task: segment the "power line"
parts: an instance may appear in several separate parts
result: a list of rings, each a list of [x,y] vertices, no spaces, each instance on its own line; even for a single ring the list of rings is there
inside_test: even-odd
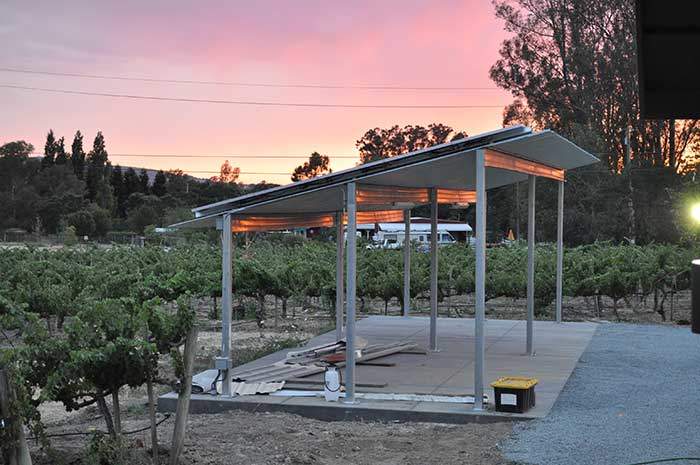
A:
[[[496,87],[471,87],[415,86],[383,85],[337,85],[315,84],[290,84],[268,83],[215,81],[207,80],[188,80],[155,78],[109,75],[56,72],[0,67],[0,71],[4,72],[25,74],[96,79],[164,83],[223,86],[248,87],[283,88],[322,89],[344,89],[367,90],[401,90],[424,91],[440,91],[501,90]]]
[[[363,109],[490,109],[495,108],[502,109],[505,105],[386,105],[364,104],[332,104],[297,102],[269,102],[237,100],[198,99],[174,97],[163,97],[144,95],[110,93],[57,89],[4,84],[0,84],[0,88],[4,88],[74,95],[93,96],[127,99],[197,103],[225,104],[251,106],[286,107],[328,108]]]
[[[244,175],[278,175],[291,176],[292,172],[254,172],[240,171],[239,174]],[[181,170],[186,173],[209,174],[220,174],[220,171],[213,171],[191,170]],[[155,169],[145,168],[145,169],[153,171],[161,171]],[[166,172],[169,170],[161,170]]]
[[[237,155],[233,154],[225,155],[209,155],[167,154],[145,154],[123,153],[109,153],[109,157],[127,157],[150,158],[203,158],[226,159],[292,159],[296,160],[303,159],[308,159],[310,155]],[[358,159],[360,155],[328,155],[329,158],[334,159]],[[44,153],[36,153],[31,156],[44,156]]]

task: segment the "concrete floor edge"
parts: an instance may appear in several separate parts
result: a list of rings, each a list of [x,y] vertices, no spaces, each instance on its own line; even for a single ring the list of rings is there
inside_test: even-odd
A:
[[[288,413],[324,421],[372,421],[388,423],[401,422],[419,422],[453,424],[488,423],[523,421],[528,421],[536,418],[525,415],[510,416],[505,414],[501,415],[493,414],[486,415],[468,410],[461,412],[437,412],[384,408],[374,408],[360,404],[354,406],[336,405],[331,406],[317,405],[275,403],[248,401],[238,401],[234,398],[228,399],[219,399],[208,396],[199,396],[193,395],[190,404],[189,414],[212,414],[236,410],[254,413]],[[175,412],[178,398],[172,393],[159,397],[157,408],[160,413]]]

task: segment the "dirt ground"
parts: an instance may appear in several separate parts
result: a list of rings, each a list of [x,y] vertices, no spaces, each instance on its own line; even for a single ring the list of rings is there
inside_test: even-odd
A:
[[[237,411],[206,415],[191,415],[188,422],[188,433],[181,464],[223,465],[286,464],[387,464],[465,464],[504,465],[508,463],[499,452],[497,444],[511,432],[511,423],[452,425],[418,423],[325,422],[282,413],[251,413]],[[84,435],[52,438],[53,454],[35,451],[35,462],[42,464],[70,463],[78,459],[86,441]],[[47,425],[50,432],[86,431],[90,428],[103,428],[96,410],[88,409],[55,425]],[[147,463],[150,446],[149,431],[126,436],[130,455],[129,463]],[[124,425],[126,431],[139,429],[148,425],[144,415],[135,404],[128,407]],[[171,440],[173,418],[162,423],[159,429],[159,440],[163,449]],[[161,463],[165,461],[164,451]]]

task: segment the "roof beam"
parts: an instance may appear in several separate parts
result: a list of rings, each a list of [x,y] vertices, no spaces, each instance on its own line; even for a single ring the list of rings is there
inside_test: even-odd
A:
[[[507,170],[535,176],[548,178],[558,181],[563,181],[565,177],[565,170],[551,167],[543,164],[515,156],[495,150],[486,148],[485,151],[485,166],[489,168],[495,168]]]

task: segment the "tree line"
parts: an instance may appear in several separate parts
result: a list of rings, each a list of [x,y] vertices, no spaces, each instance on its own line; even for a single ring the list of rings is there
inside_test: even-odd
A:
[[[0,231],[14,228],[41,234],[53,234],[69,231],[79,236],[104,237],[109,231],[129,231],[142,234],[147,226],[167,224],[190,218],[189,208],[269,187],[265,182],[245,186],[237,183],[238,170],[225,162],[220,175],[207,180],[191,177],[179,170],[160,171],[155,172],[112,164],[109,158],[104,135],[98,132],[89,151],[84,150],[83,134],[78,130],[68,151],[64,137],[57,138],[52,129],[47,135],[42,157],[33,157],[34,147],[25,141],[13,141],[0,146]]]

